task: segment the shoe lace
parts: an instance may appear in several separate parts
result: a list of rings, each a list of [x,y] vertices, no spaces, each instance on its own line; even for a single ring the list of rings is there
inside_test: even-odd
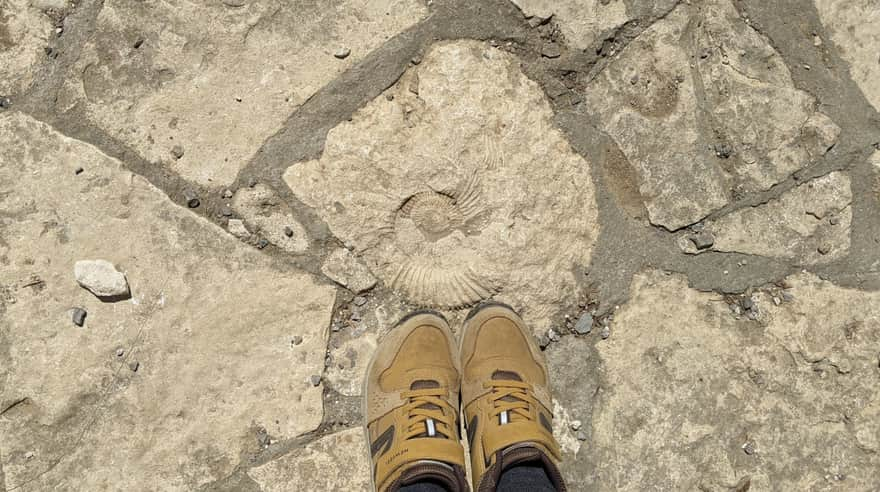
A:
[[[447,392],[446,388],[428,388],[405,391],[401,394],[402,398],[408,400],[403,409],[407,417],[407,429],[403,439],[410,439],[422,437],[438,437],[438,434],[448,439],[457,439],[456,434],[455,411],[451,404],[446,401]]]
[[[494,407],[489,416],[499,419],[499,424],[503,425],[508,423],[522,421],[532,421],[536,418],[530,408],[537,405],[535,397],[531,395],[532,387],[528,383],[511,380],[491,380],[484,383],[484,387],[493,390],[490,399]]]

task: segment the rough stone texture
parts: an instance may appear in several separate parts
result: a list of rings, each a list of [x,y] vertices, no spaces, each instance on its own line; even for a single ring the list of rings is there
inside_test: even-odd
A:
[[[627,8],[623,0],[614,0],[610,2],[603,2],[599,0],[565,0],[561,1],[547,0],[511,0],[523,13],[527,17],[536,17],[542,19],[553,18],[559,26],[567,42],[572,46],[579,49],[585,49],[591,46],[598,36],[604,31],[618,27],[630,19],[627,13]]]
[[[778,198],[760,206],[741,209],[704,224],[706,229],[713,231],[714,239],[713,250],[793,259],[799,264],[826,263],[845,256],[849,249],[852,217],[850,180],[844,173],[834,172],[825,176],[812,180],[784,193]],[[692,242],[684,236],[678,240],[685,250],[692,253],[698,252]]]
[[[742,20],[728,0],[711,0],[693,5],[682,4],[631,42],[587,88],[586,101],[600,128],[611,135],[639,175],[640,187],[652,223],[674,230],[695,222],[744,193],[766,190],[823,155],[836,140],[840,129],[826,116],[816,110],[816,100],[806,92],[796,89],[784,61],[765,39]]]
[[[293,436],[316,428],[322,417],[322,392],[308,383],[309,374],[321,372],[335,290],[295,271],[280,271],[273,262],[192,213],[173,204],[164,194],[91,146],[56,134],[50,127],[19,114],[0,115],[0,138],[6,143],[0,158],[0,190],[16,189],[16,193],[0,193],[0,292],[0,412],[0,458],[7,488],[26,490],[70,490],[141,489],[146,485],[164,490],[190,490],[228,475],[238,463],[240,454],[253,449],[257,442],[250,429],[259,425],[275,436]],[[128,273],[134,297],[128,302],[105,304],[77,285],[71,275],[75,262],[82,257],[104,257]],[[88,329],[75,329],[69,321],[72,304],[88,309]],[[289,343],[293,327],[304,342],[294,347]],[[85,164],[87,171],[75,177],[73,167]]]
[[[327,385],[341,394],[348,396],[360,396],[363,392],[363,381],[367,366],[377,345],[376,336],[370,333],[360,335],[341,343],[336,347],[331,347],[330,354],[332,362],[324,378]]]
[[[360,293],[370,289],[376,285],[377,280],[370,270],[350,251],[344,248],[339,248],[332,251],[325,260],[321,268],[322,273],[334,281],[356,293]]]
[[[239,170],[267,138],[277,132],[287,117],[316,91],[396,33],[416,22],[426,13],[423,3],[416,0],[339,0],[290,4],[277,0],[254,2],[239,1],[173,4],[152,0],[144,2],[106,2],[98,17],[95,36],[84,49],[61,96],[61,105],[85,104],[90,120],[138,152],[147,161],[165,163],[184,177],[204,185],[220,186],[232,183]],[[336,45],[357,47],[344,61],[332,56]],[[171,155],[173,148],[180,144],[186,152],[178,159]]]
[[[232,207],[245,221],[247,228],[253,233],[258,234],[279,248],[292,253],[301,253],[307,249],[309,244],[307,233],[298,220],[293,216],[289,206],[277,196],[274,190],[264,184],[258,184],[253,187],[240,188],[234,195],[232,201]],[[236,225],[234,230],[230,227],[230,232],[239,237],[243,232]],[[293,232],[289,238],[285,233],[285,228],[289,228]]]
[[[45,51],[48,41],[54,30],[53,20],[34,3],[29,0],[1,0],[0,5],[0,96],[6,96],[23,91],[30,85],[41,62],[47,58]]]
[[[421,62],[387,93],[390,97],[378,97],[347,121],[330,131],[321,159],[292,165],[284,178],[299,199],[315,209],[334,234],[353,248],[381,280],[415,304],[446,308],[468,306],[501,290],[500,297],[517,306],[527,307],[526,318],[541,326],[558,307],[558,299],[575,294],[574,268],[589,265],[591,248],[597,235],[596,210],[588,162],[573,152],[551,120],[552,114],[540,89],[520,72],[512,56],[482,43],[462,41],[434,45]]]
[[[841,56],[849,65],[850,75],[862,91],[867,99],[876,109],[880,111],[880,62],[878,58],[877,48],[880,44],[880,7],[875,0],[816,0],[815,4],[824,27],[829,33]]]
[[[604,364],[604,390],[596,401],[593,416],[594,447],[588,460],[595,468],[593,485],[601,490],[647,490],[659,483],[670,489],[727,490],[750,482],[750,490],[874,490],[880,487],[878,441],[880,426],[877,386],[879,375],[877,345],[880,338],[880,294],[840,288],[805,273],[787,279],[793,301],[775,305],[765,293],[755,296],[762,313],[757,322],[736,321],[718,295],[689,289],[684,278],[649,272],[635,277],[631,300],[615,314],[615,336],[596,346]],[[742,448],[748,443],[751,456]]]
[[[125,275],[121,272],[117,271],[113,264],[105,260],[80,260],[75,263],[74,268],[74,273],[77,283],[99,297],[117,297],[129,295],[129,287]]]
[[[247,474],[256,481],[264,492],[297,492],[302,490],[329,491],[333,490],[362,491],[371,490],[371,474],[367,448],[362,427],[358,427],[326,436],[267,464],[250,469]]]

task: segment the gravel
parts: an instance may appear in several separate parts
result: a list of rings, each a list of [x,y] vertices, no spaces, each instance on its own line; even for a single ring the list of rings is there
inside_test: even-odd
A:
[[[115,268],[113,264],[105,260],[85,260],[77,261],[74,268],[74,275],[79,285],[85,288],[101,299],[108,300],[120,300],[130,297],[130,292],[126,277]]]
[[[593,317],[590,313],[586,312],[581,315],[576,323],[574,328],[575,332],[582,335],[591,333],[593,321]]]
[[[714,243],[714,237],[710,232],[703,231],[690,237],[690,239],[698,250],[703,250],[711,247]]]
[[[348,47],[343,47],[334,52],[334,56],[338,59],[344,59],[348,57],[350,55],[351,51]]]
[[[72,320],[75,325],[81,327],[84,325],[85,319],[87,315],[87,311],[84,309],[78,307],[73,309],[72,316]]]

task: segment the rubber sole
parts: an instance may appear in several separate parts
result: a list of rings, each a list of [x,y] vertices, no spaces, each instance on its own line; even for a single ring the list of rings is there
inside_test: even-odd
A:
[[[465,323],[471,319],[477,314],[484,309],[491,307],[502,307],[507,309],[520,316],[516,309],[507,304],[506,304],[499,301],[491,300],[488,301],[484,301],[480,303],[471,309],[465,317],[464,322]]]

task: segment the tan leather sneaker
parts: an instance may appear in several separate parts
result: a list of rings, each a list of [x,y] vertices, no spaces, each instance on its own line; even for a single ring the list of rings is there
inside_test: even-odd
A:
[[[364,391],[364,412],[367,436],[373,467],[372,474],[374,489],[381,492],[398,490],[402,486],[422,481],[430,481],[444,486],[454,492],[468,490],[465,469],[464,450],[460,441],[458,410],[460,376],[458,359],[454,352],[453,336],[445,319],[433,312],[417,312],[406,317],[397,324],[379,345],[367,370]]]
[[[470,450],[474,491],[494,491],[502,472],[512,466],[526,463],[541,465],[557,490],[564,491],[565,486],[558,468],[560,457],[559,446],[552,434],[551,400],[548,375],[542,353],[522,320],[510,307],[499,304],[486,304],[475,309],[469,314],[463,330],[460,350],[462,370],[462,401]]]

